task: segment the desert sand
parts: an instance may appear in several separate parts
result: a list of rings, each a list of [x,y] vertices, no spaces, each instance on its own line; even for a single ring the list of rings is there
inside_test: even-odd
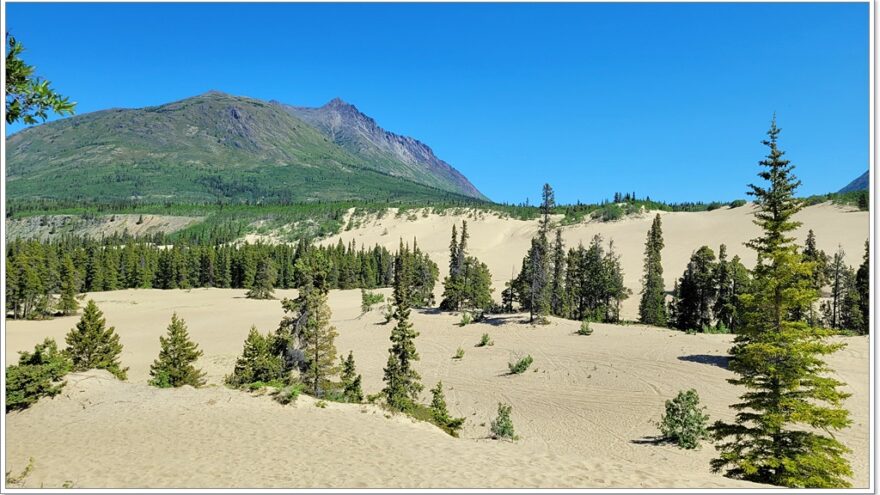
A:
[[[730,335],[692,335],[651,327],[595,324],[593,336],[576,336],[577,323],[553,318],[548,326],[530,327],[521,315],[507,315],[459,328],[456,315],[429,311],[414,312],[425,401],[430,399],[428,389],[442,379],[451,414],[467,418],[460,439],[452,438],[431,425],[388,414],[373,406],[334,404],[319,409],[312,398],[301,396],[296,405],[281,406],[271,399],[222,387],[223,376],[230,372],[252,322],[264,332],[275,328],[282,315],[279,302],[245,300],[243,290],[196,289],[189,291],[133,290],[91,294],[119,333],[125,347],[121,361],[130,368],[128,382],[121,382],[102,371],[70,375],[64,392],[25,411],[6,414],[7,468],[18,474],[32,456],[35,466],[23,486],[134,487],[754,487],[710,472],[709,461],[716,452],[708,443],[693,452],[653,442],[664,401],[687,387],[697,389],[712,419],[731,418],[729,407],[739,392],[724,380],[732,376],[723,366]],[[331,291],[330,299],[340,355],[353,349],[367,395],[380,391],[390,329],[377,309],[361,317],[359,291]],[[846,402],[855,423],[838,437],[853,450],[854,486],[868,486],[869,340],[854,336],[830,362],[854,395]],[[150,366],[173,310],[186,320],[192,337],[206,353],[198,364],[207,372],[208,388],[161,390],[146,386]],[[48,335],[61,341],[78,318],[68,317],[42,322],[7,321],[7,361]],[[515,443],[486,439],[499,400],[513,405],[512,418],[520,439]],[[527,353],[534,357],[534,366],[521,376],[506,376],[508,361]],[[474,348],[483,332],[490,333],[495,346]],[[451,359],[458,346],[466,351],[461,362]],[[292,291],[278,291],[278,297],[295,295]]]
[[[709,463],[716,451],[709,443],[692,452],[654,441],[664,402],[683,389],[696,388],[712,419],[731,419],[730,406],[742,391],[724,381],[733,376],[724,366],[731,335],[691,335],[654,327],[595,324],[591,337],[574,335],[579,323],[553,318],[548,326],[530,327],[519,314],[493,317],[484,322],[459,328],[457,315],[429,310],[413,312],[426,403],[435,382],[443,380],[451,414],[467,418],[460,438],[452,438],[431,425],[388,414],[373,406],[334,404],[319,409],[312,398],[301,396],[296,405],[281,406],[270,398],[228,389],[223,385],[252,323],[264,332],[274,330],[282,316],[280,301],[248,301],[243,290],[197,289],[185,291],[133,290],[91,294],[121,337],[123,364],[130,367],[128,382],[119,382],[103,371],[70,375],[64,392],[25,411],[6,414],[7,469],[19,474],[32,456],[35,466],[23,485],[31,487],[349,487],[755,487],[711,473]],[[665,244],[663,259],[667,289],[680,276],[692,251],[704,244],[727,244],[731,256],[738,253],[749,266],[755,257],[742,243],[758,234],[748,207],[701,213],[662,213]],[[340,355],[353,350],[367,395],[381,391],[391,326],[382,324],[381,309],[360,315],[360,291],[332,291],[329,299],[339,336],[335,342]],[[846,401],[854,424],[837,435],[852,451],[853,486],[869,486],[869,338],[847,337],[847,347],[829,359],[853,396]],[[384,245],[395,250],[400,238],[417,240],[446,273],[450,229],[461,217],[433,214],[396,217],[392,213],[326,240]],[[149,365],[159,352],[159,339],[175,311],[188,323],[190,334],[206,353],[198,364],[207,372],[208,388],[161,390],[148,387]],[[470,252],[488,264],[495,278],[496,296],[513,269],[517,268],[538,223],[470,214]],[[624,318],[635,318],[645,236],[653,214],[610,223],[590,222],[563,228],[566,244],[587,243],[596,232],[615,241],[633,295],[624,307]],[[801,242],[810,227],[815,230],[820,248],[830,252],[843,245],[849,265],[859,264],[868,230],[868,214],[824,203],[799,213]],[[42,321],[6,321],[6,363],[47,336],[62,342],[78,316]],[[518,442],[502,442],[486,438],[499,401],[511,404]],[[506,376],[508,361],[531,353],[535,363],[524,375]],[[495,341],[494,347],[474,348],[484,331]],[[451,359],[459,346],[466,351],[461,361]],[[295,291],[275,291],[278,298],[295,296]]]

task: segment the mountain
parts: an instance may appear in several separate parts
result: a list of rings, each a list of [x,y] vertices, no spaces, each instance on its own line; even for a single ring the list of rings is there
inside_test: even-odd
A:
[[[866,190],[869,188],[869,171],[867,171],[860,176],[838,191],[839,193],[843,193],[855,191]]]
[[[349,200],[383,201],[404,200],[458,200],[483,197],[478,193],[468,193],[429,170],[405,175],[394,171],[406,165],[389,161],[383,168],[373,156],[361,156],[337,144],[279,104],[212,91],[198,96],[158,106],[135,109],[110,109],[60,120],[23,130],[6,138],[7,194],[9,198],[43,198],[104,201],[134,198],[155,201],[326,201]]]
[[[273,102],[280,105],[291,113],[319,130],[334,142],[355,155],[369,159],[372,166],[394,175],[477,198],[486,199],[463,175],[450,165],[437,157],[427,145],[413,138],[392,133],[380,127],[375,120],[359,111],[355,106],[337,98],[318,108],[299,107]]]

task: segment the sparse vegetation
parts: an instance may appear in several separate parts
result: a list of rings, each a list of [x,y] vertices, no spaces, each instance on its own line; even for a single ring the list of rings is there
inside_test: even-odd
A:
[[[36,345],[33,352],[20,352],[18,364],[5,367],[6,411],[25,409],[33,404],[43,397],[52,397],[60,393],[65,384],[61,379],[72,369],[72,364],[68,356],[59,350],[55,341],[48,338],[41,343]]]
[[[592,335],[593,331],[590,325],[590,320],[583,320],[580,325],[578,331],[577,329],[577,334],[583,336],[587,336]]]
[[[500,403],[498,405],[497,415],[496,419],[491,422],[490,427],[490,433],[492,438],[509,440],[513,441],[518,439],[518,437],[515,433],[513,424],[510,416],[512,411],[512,405]]]
[[[457,360],[461,360],[464,357],[465,353],[464,349],[462,347],[458,347],[455,354],[454,353],[453,359]]]
[[[476,347],[481,347],[490,346],[494,345],[494,341],[491,340],[489,334],[487,333],[483,333],[480,340],[475,346]]]
[[[455,418],[450,416],[448,412],[442,382],[438,382],[435,387],[431,390],[432,396],[431,411],[433,418],[433,422],[439,426],[452,436],[457,437],[459,431],[463,425],[465,418]]]
[[[693,389],[685,391],[680,391],[674,399],[667,400],[665,404],[665,412],[661,418],[659,426],[663,438],[676,444],[680,447],[686,449],[693,449],[699,446],[700,441],[708,437],[708,415],[704,413],[705,407],[700,406],[698,393]]]
[[[361,289],[361,312],[364,313],[371,311],[374,305],[384,302],[385,298],[383,294]]]
[[[528,355],[524,357],[517,360],[518,361],[508,363],[509,370],[509,374],[521,374],[529,368],[533,362],[532,356]]]

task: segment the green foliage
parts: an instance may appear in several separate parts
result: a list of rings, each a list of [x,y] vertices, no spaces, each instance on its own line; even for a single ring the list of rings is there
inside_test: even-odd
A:
[[[273,299],[273,287],[276,282],[276,270],[271,259],[267,258],[263,258],[257,264],[253,284],[246,294],[246,297],[252,299]]]
[[[593,331],[590,325],[590,320],[583,320],[577,332],[578,335],[587,336],[592,335]]]
[[[64,351],[72,358],[72,371],[85,371],[91,369],[104,369],[110,372],[120,379],[125,381],[128,368],[122,368],[119,359],[123,347],[119,340],[119,335],[115,333],[114,327],[106,328],[104,316],[93,300],[89,300],[77,325],[66,336],[67,349]]]
[[[273,395],[274,400],[285,406],[286,404],[295,403],[299,396],[302,392],[303,388],[302,384],[297,383],[289,385],[277,390]]]
[[[241,356],[237,358],[232,375],[226,375],[225,382],[229,385],[235,387],[249,386],[253,384],[264,384],[274,382],[283,382],[285,376],[281,356],[276,352],[275,339],[272,334],[262,335],[253,325],[245,341]]]
[[[186,385],[198,388],[205,384],[204,372],[194,367],[194,363],[203,355],[203,351],[198,349],[198,345],[190,340],[185,322],[174,313],[169,326],[167,336],[160,336],[160,352],[158,357],[150,367],[151,385],[161,388],[180,387]]]
[[[533,362],[533,358],[529,355],[521,358],[514,362],[508,362],[509,374],[520,374],[526,371],[530,367]]]
[[[30,456],[28,463],[22,471],[17,475],[13,475],[11,470],[5,472],[5,485],[8,487],[13,487],[22,485],[25,480],[30,474],[34,468],[35,462],[34,458]]]
[[[639,317],[641,322],[648,325],[667,326],[668,316],[666,310],[666,297],[661,256],[661,251],[665,245],[662,236],[661,216],[657,214],[648,233],[645,248],[644,275],[643,279],[642,294],[639,305]]]
[[[736,199],[738,200],[734,200],[729,203],[729,206],[731,209],[736,208],[743,206],[747,204],[747,201],[743,199]]]
[[[707,423],[710,417],[704,413],[705,407],[700,406],[698,393],[693,388],[686,391],[680,391],[674,399],[667,400],[665,404],[665,412],[661,418],[659,426],[661,433],[666,440],[676,443],[680,448],[691,449],[698,447],[701,440],[708,438]]]
[[[364,397],[361,385],[361,375],[357,374],[352,351],[350,351],[348,356],[345,360],[340,357],[342,371],[341,371],[342,399],[344,402],[355,403],[360,403],[364,401]]]
[[[452,359],[459,360],[463,359],[465,352],[463,348],[459,346],[454,355]]]
[[[844,456],[849,450],[834,437],[832,432],[848,427],[852,423],[842,402],[850,395],[840,390],[844,384],[833,377],[833,371],[824,361],[824,357],[842,348],[845,344],[827,342],[830,331],[814,327],[790,315],[815,302],[818,295],[812,287],[810,264],[804,262],[789,234],[800,225],[792,217],[803,205],[793,197],[799,182],[793,174],[793,167],[777,147],[778,128],[773,120],[765,145],[770,149],[759,176],[767,182],[766,186],[750,185],[758,208],[755,222],[763,229],[763,235],[747,243],[759,254],[751,291],[741,297],[744,308],[728,367],[737,376],[728,382],[746,389],[739,402],[731,406],[737,413],[732,423],[717,421],[711,428],[720,456],[712,461],[713,471],[723,471],[730,477],[794,488],[841,488],[850,486],[851,467]]]
[[[490,337],[488,333],[483,333],[479,342],[474,346],[476,347],[494,346],[494,341],[490,340]]]
[[[7,33],[6,38],[7,43],[6,68],[6,123],[10,124],[21,121],[25,124],[30,125],[47,120],[49,110],[59,115],[73,114],[76,103],[70,102],[69,98],[61,96],[50,87],[50,82],[34,75],[35,68],[24,62],[20,57],[24,49],[23,45]]]
[[[327,294],[322,290],[313,286],[305,285],[300,290],[301,294],[297,300],[300,306],[299,315],[300,326],[297,330],[300,344],[300,350],[305,359],[301,369],[301,378],[308,391],[315,397],[321,397],[338,387],[332,380],[339,370],[336,364],[336,350],[334,342],[337,333],[335,327],[330,325],[331,311],[327,301]]]
[[[361,288],[361,309],[362,313],[366,313],[370,311],[374,305],[378,304],[385,301],[384,295],[380,293],[375,293]]]
[[[36,345],[32,353],[20,352],[18,364],[9,366],[5,369],[6,411],[25,409],[43,397],[52,397],[59,394],[65,383],[59,383],[63,377],[71,370],[72,364],[67,356],[62,352],[58,350],[56,342],[52,339],[47,338],[41,343]]]
[[[461,315],[459,323],[459,326],[465,326],[473,322],[473,318],[471,313],[467,311],[463,311]]]
[[[392,343],[384,373],[385,387],[383,391],[388,406],[397,411],[410,411],[417,400],[418,396],[423,387],[420,382],[420,376],[411,365],[420,359],[413,341],[419,334],[413,327],[410,321],[410,295],[412,275],[411,266],[404,262],[408,257],[404,254],[409,250],[401,243],[395,267],[394,304],[393,318],[397,322],[391,333],[390,339]]]
[[[516,440],[519,438],[515,433],[513,424],[510,416],[512,411],[512,405],[499,403],[498,406],[497,415],[496,419],[491,422],[490,427],[491,436],[496,439]]]
[[[717,269],[714,252],[707,246],[703,246],[693,253],[684,273],[677,283],[673,298],[674,312],[674,326],[682,330],[692,330],[711,326],[713,322],[713,309],[716,301],[717,291],[715,276]]]
[[[443,299],[440,305],[440,309],[456,311],[462,309],[484,310],[492,304],[491,291],[491,275],[486,265],[475,258],[467,255],[467,242],[469,238],[467,230],[467,222],[463,220],[460,241],[456,241],[457,231],[453,225],[452,238],[450,245],[450,269],[449,274],[444,281]]]
[[[432,396],[431,410],[433,422],[449,433],[452,437],[458,437],[458,431],[462,428],[465,418],[455,418],[450,416],[447,407],[443,390],[443,386],[442,382],[438,382],[435,387],[431,390]]]

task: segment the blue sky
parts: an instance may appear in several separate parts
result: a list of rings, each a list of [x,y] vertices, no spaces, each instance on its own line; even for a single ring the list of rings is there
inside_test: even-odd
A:
[[[7,30],[26,46],[25,58],[60,91],[78,102],[78,114],[111,107],[137,107],[177,100],[212,89],[293,104],[318,106],[337,96],[352,103],[389,130],[421,139],[495,201],[537,201],[543,182],[553,184],[558,202],[599,201],[620,190],[667,201],[703,201],[745,198],[746,183],[754,181],[764,149],[760,143],[774,110],[783,131],[780,142],[804,183],[800,195],[835,191],[869,168],[869,28],[867,3],[823,4],[346,4],[44,4],[6,3]]]

